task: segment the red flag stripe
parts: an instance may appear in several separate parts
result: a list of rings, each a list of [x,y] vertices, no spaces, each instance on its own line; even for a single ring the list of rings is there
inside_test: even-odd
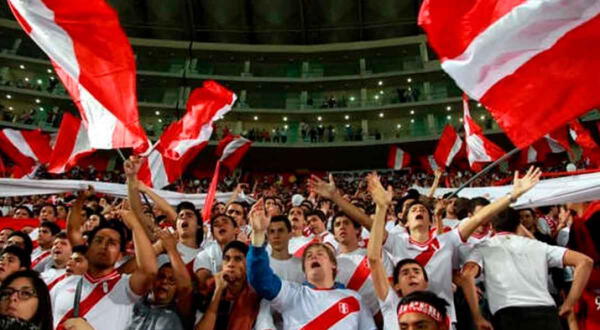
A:
[[[217,161],[216,166],[213,177],[206,196],[203,210],[202,214],[203,220],[205,223],[210,221],[211,214],[212,208],[216,193],[219,179],[219,175],[221,163],[220,161]]]
[[[361,261],[346,285],[347,288],[357,291],[361,288],[370,276],[371,272],[369,265],[367,255]]]
[[[440,248],[439,242],[436,237],[427,245],[427,249],[415,257],[415,259],[418,263],[424,267],[426,266],[433,256],[438,249]]]
[[[52,290],[53,287],[65,278],[67,277],[67,273],[65,273],[56,278],[51,282],[47,285],[48,289],[48,291]]]
[[[331,327],[352,313],[360,311],[360,303],[356,298],[352,297],[347,297],[342,299],[335,303],[326,310],[321,314],[314,319],[307,323],[301,330],[316,330],[327,329]]]
[[[439,166],[446,167],[450,165],[455,157],[461,149],[463,142],[454,129],[451,125],[446,125],[443,131],[435,151],[434,156],[436,162]]]
[[[37,257],[33,260],[32,259],[30,268],[32,269],[36,266],[42,261],[46,258],[50,256],[51,252],[49,251],[45,251]]]

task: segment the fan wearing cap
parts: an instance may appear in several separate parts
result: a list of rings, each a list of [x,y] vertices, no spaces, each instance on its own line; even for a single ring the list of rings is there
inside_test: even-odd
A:
[[[447,313],[447,302],[433,293],[426,291],[417,291],[408,295],[402,299],[398,307],[398,323],[400,328],[404,330],[411,330],[415,329],[424,330],[444,330],[449,329],[449,319]]]

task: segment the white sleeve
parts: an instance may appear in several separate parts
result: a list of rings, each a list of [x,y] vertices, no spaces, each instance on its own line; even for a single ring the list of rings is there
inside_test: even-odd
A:
[[[565,248],[542,243],[543,244],[545,245],[546,249],[546,256],[549,269],[555,267],[559,268],[563,268],[563,257],[567,250]]]
[[[272,330],[276,329],[273,318],[270,303],[266,299],[262,299],[260,303],[260,307],[259,312],[256,319],[254,330]]]
[[[294,302],[297,295],[301,292],[302,288],[302,284],[282,280],[282,285],[280,290],[276,297],[271,301],[271,307],[282,314],[294,308]]]
[[[121,279],[113,289],[111,292],[111,298],[113,290],[116,294],[116,298],[112,300],[117,302],[121,301],[121,303],[125,303],[129,302],[129,303],[133,304],[141,299],[141,296],[134,293],[131,287],[130,281],[131,279],[131,275],[122,275]]]
[[[388,233],[387,238],[384,243],[383,246],[384,251],[388,252],[394,262],[396,262],[406,257],[406,256],[401,255],[401,251],[403,251],[405,247],[405,238],[408,234],[405,232],[396,232],[392,233]]]
[[[480,268],[480,275],[483,270],[483,259],[480,250],[475,246],[476,247],[472,248],[466,256],[464,262],[464,264],[471,262],[476,263]]]
[[[362,299],[359,300],[360,307],[359,318],[359,322],[358,329],[375,330],[377,330],[377,327],[375,325],[373,317],[368,307],[363,303]]]
[[[397,314],[396,312],[398,304],[400,300],[399,298],[392,288],[388,288],[388,293],[384,301],[378,299],[378,300],[382,315],[384,324],[384,329],[389,330],[399,330],[399,326]]]
[[[212,272],[212,266],[210,261],[210,257],[208,254],[208,250],[204,250],[201,252],[195,257],[193,265],[193,269],[194,273],[198,272],[201,269],[205,269],[211,272]]]

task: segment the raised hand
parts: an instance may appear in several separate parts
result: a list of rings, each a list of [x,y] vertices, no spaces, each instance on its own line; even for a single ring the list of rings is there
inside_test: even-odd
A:
[[[228,285],[228,283],[224,278],[224,273],[222,272],[218,272],[220,273],[215,274],[214,278],[215,284],[215,289],[220,291],[225,289]]]
[[[369,191],[371,195],[373,200],[377,205],[382,206],[388,206],[391,204],[393,196],[393,190],[391,186],[388,186],[387,191],[383,186],[380,181],[379,176],[374,172],[367,176],[368,191]]]
[[[261,198],[253,205],[249,213],[249,218],[250,222],[253,232],[258,233],[264,233],[267,229],[270,222],[270,217],[267,215],[263,199]]]
[[[332,199],[337,192],[332,173],[329,176],[329,183],[312,174],[309,180],[309,186],[311,190],[321,196],[328,199]]]
[[[532,166],[522,178],[519,178],[519,173],[517,170],[515,173],[513,184],[512,192],[511,193],[514,199],[518,198],[535,186],[540,180],[541,173],[542,173],[540,169]]]
[[[124,161],[124,171],[128,178],[129,177],[136,177],[141,167],[142,161],[138,156],[130,156],[129,160]]]
[[[174,252],[178,251],[177,250],[177,238],[176,234],[173,233],[167,228],[161,230],[157,230],[156,233],[159,239],[162,243],[163,248],[167,251]]]
[[[119,213],[120,217],[125,225],[132,231],[135,226],[140,225],[136,217],[132,211],[126,210],[121,210]]]

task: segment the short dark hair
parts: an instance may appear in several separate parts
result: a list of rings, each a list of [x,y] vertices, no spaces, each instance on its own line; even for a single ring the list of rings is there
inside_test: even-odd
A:
[[[270,223],[283,222],[288,231],[289,232],[293,231],[292,230],[291,222],[290,221],[287,217],[282,215],[280,215],[272,217]]]
[[[88,248],[87,246],[82,244],[83,245],[79,245],[72,247],[72,253],[79,253],[83,255],[86,255]]]
[[[179,214],[181,210],[183,210],[185,209],[193,211],[199,222],[202,219],[197,209],[194,204],[188,201],[182,201],[184,202],[180,202],[176,207],[176,213]]]
[[[5,254],[11,254],[15,256],[19,259],[20,263],[20,267],[25,267],[23,268],[29,269],[31,266],[31,256],[23,249],[19,247],[14,245],[9,245],[11,246],[7,246],[0,252],[0,256],[1,256]]]
[[[57,235],[61,230],[61,229],[56,223],[48,221],[44,221],[40,224],[40,228],[43,227],[49,229],[52,235],[53,236]]]
[[[490,204],[490,201],[487,199],[483,197],[474,197],[476,198],[471,199],[472,204],[472,208],[471,212],[474,213],[475,208],[478,206],[486,206]]]
[[[50,203],[45,203],[41,205],[38,211],[39,214],[43,208],[46,207],[51,207],[53,211],[55,217],[56,215],[57,217],[57,209],[55,205]]]
[[[211,233],[213,230],[214,223],[217,219],[222,217],[227,219],[231,222],[234,227],[237,227],[237,223],[236,222],[231,216],[224,214],[219,214],[212,216],[210,220],[210,223]]]
[[[20,205],[15,208],[15,212],[20,209],[21,209],[25,210],[28,214],[29,218],[33,218],[34,217],[34,213],[33,212],[30,208],[25,205]]]
[[[88,245],[92,245],[91,244],[94,238],[99,231],[105,229],[110,229],[115,231],[119,234],[120,238],[120,251],[123,252],[126,250],[126,246],[128,239],[127,230],[121,222],[116,220],[112,220],[98,226],[89,232],[88,241]]]
[[[38,272],[31,270],[25,270],[21,271],[18,271],[8,276],[2,283],[0,290],[7,288],[13,281],[19,278],[29,278],[38,298],[38,308],[29,322],[38,326],[40,330],[53,330],[53,316],[49,291],[44,281],[39,276]]]
[[[411,203],[407,210],[418,204],[424,206],[428,213],[431,224],[433,225],[433,215],[431,210],[429,206],[422,202],[418,200],[412,203]],[[409,212],[408,212],[404,215],[404,219],[400,220],[402,221],[402,223],[406,224],[408,217]]]
[[[497,214],[492,220],[492,226],[496,232],[503,232],[501,231],[510,232],[515,232],[520,223],[520,217],[518,211],[510,207],[509,207]]]
[[[555,205],[549,205],[547,206],[542,206],[538,207],[538,209],[541,213],[545,215],[549,213],[552,209],[553,208],[557,206]]]
[[[242,208],[243,212],[243,216],[246,217],[247,215],[247,207],[246,203],[236,201],[232,201],[226,205],[226,209],[231,205],[235,204],[238,205]]]
[[[326,217],[324,213],[322,211],[318,210],[312,210],[308,212],[307,212],[305,216],[306,219],[311,216],[316,216],[324,223],[326,223]]]
[[[61,231],[55,235],[55,239],[61,239],[65,240],[64,239],[68,240],[68,237],[66,233],[67,232]]]
[[[246,256],[248,252],[248,246],[244,243],[240,241],[236,240],[235,240],[226,244],[223,250],[223,256],[225,256],[226,252],[231,249],[234,249],[242,253]]]
[[[467,198],[459,197],[456,201],[454,206],[455,210],[455,213],[458,219],[461,220],[466,218],[470,215],[468,214],[473,212],[473,201]]]
[[[398,284],[398,277],[403,266],[410,264],[415,264],[419,266],[423,272],[425,281],[427,282],[429,281],[427,272],[425,268],[416,260],[411,258],[407,258],[400,260],[395,266],[393,270],[393,282],[394,284]]]
[[[345,217],[349,219],[352,223],[354,228],[358,230],[360,234],[360,231],[362,228],[361,224],[356,221],[351,217],[346,214],[346,213],[340,211],[336,213],[335,213],[332,219],[330,226],[330,232],[333,233],[334,231],[335,220],[340,217]]]
[[[33,244],[31,239],[28,234],[25,233],[20,231],[14,231],[8,236],[8,240],[9,239],[14,236],[16,236],[22,238],[24,242],[25,248],[24,246],[24,251],[30,256],[33,250]]]
[[[408,304],[412,302],[423,302],[428,304],[434,308],[439,312],[442,317],[442,319],[446,319],[448,317],[447,310],[448,303],[444,299],[439,297],[435,294],[429,291],[416,291],[404,297],[403,297],[398,305],[398,309],[403,305]]]

